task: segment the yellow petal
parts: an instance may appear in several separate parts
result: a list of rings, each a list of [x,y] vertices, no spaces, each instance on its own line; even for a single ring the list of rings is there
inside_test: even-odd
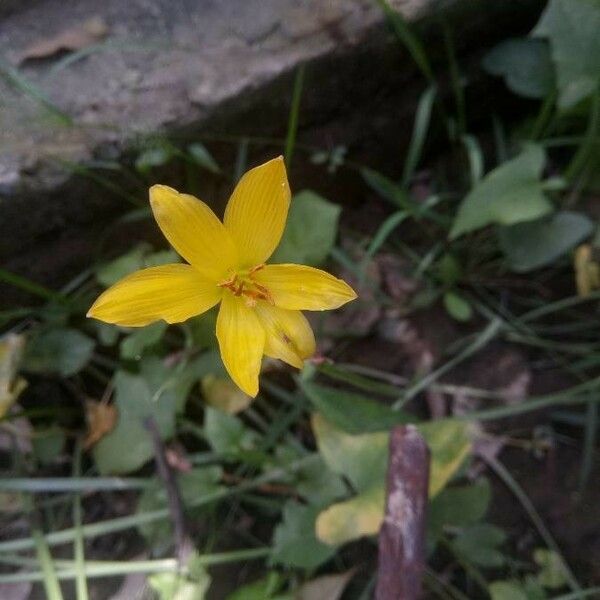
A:
[[[254,310],[246,305],[244,300],[225,291],[217,320],[216,328],[222,359],[227,371],[232,379],[244,392],[253,397],[258,394],[258,380],[265,343],[265,332]]]
[[[255,308],[258,316],[266,332],[265,348],[264,353],[268,356],[279,359],[299,369],[303,368],[303,360],[313,355],[316,348],[314,335],[311,327],[304,315],[299,311],[282,309],[264,302],[259,302]]]
[[[173,264],[143,269],[127,276],[105,291],[96,301],[90,309],[87,315],[108,323],[131,327],[143,326],[155,321],[163,319],[169,323],[182,322],[211,308],[221,299],[222,291],[214,283],[204,278],[189,265]]]
[[[252,267],[266,261],[278,245],[284,229],[290,202],[290,191],[283,159],[281,156],[247,172],[238,183],[230,199],[225,212],[224,223],[234,239],[238,248],[242,267]]]
[[[207,278],[216,281],[222,281],[237,264],[237,250],[230,235],[211,209],[203,202],[190,195],[182,194],[167,186],[155,185],[150,188],[150,202],[156,220],[163,233],[174,249],[198,271]]]
[[[273,264],[255,272],[255,280],[268,289],[275,305],[289,310],[325,310],[337,308],[357,297],[356,293],[348,284],[324,271],[309,266],[290,264]]]

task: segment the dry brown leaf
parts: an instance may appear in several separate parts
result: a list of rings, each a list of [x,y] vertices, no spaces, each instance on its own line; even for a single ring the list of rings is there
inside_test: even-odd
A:
[[[352,569],[344,573],[322,576],[307,582],[303,584],[299,590],[295,593],[294,600],[339,600],[343,593],[348,583],[355,573],[357,569]]]
[[[21,378],[17,375],[25,345],[25,337],[18,334],[8,334],[1,339],[0,344],[0,417],[3,417],[10,409],[27,385],[26,381]]]
[[[88,429],[86,436],[83,443],[84,449],[89,449],[113,429],[116,424],[118,416],[118,412],[115,406],[103,401],[96,401],[88,398],[85,403],[85,410]]]
[[[104,39],[108,33],[108,27],[104,19],[99,16],[95,16],[62,31],[52,37],[38,40],[26,48],[20,55],[18,61],[19,64],[29,60],[47,58],[55,55],[63,51],[74,51],[82,49],[92,45]]]

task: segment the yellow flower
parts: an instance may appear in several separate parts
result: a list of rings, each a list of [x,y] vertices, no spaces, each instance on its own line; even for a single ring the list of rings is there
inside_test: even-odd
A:
[[[228,203],[222,223],[204,202],[163,185],[155,185],[150,190],[150,203],[157,223],[172,246],[190,264],[173,264],[143,269],[124,278],[102,294],[89,310],[88,316],[110,323],[130,327],[144,326],[161,318],[170,323],[181,322],[208,310],[220,302],[216,331],[223,362],[233,381],[245,392],[254,397],[258,391],[258,378],[263,354],[299,368],[315,351],[314,333],[301,311],[334,309],[356,298],[355,292],[346,283],[319,269],[295,264],[265,264],[279,243],[284,229],[290,202],[290,191],[283,159],[279,157],[249,171],[241,178]]]

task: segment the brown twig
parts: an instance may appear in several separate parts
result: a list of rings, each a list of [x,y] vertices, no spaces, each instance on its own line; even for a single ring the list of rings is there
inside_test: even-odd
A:
[[[379,563],[375,600],[415,600],[421,596],[421,581],[425,566],[425,534],[429,473],[429,452],[425,441],[413,425],[397,426],[392,432],[390,438],[385,517],[379,533]]]
[[[154,448],[155,460],[159,476],[165,486],[167,493],[168,506],[173,524],[177,557],[182,564],[186,562],[193,548],[193,545],[188,535],[187,530],[183,504],[175,476],[167,461],[166,455],[156,420],[151,416],[144,418],[144,425],[151,436]]]

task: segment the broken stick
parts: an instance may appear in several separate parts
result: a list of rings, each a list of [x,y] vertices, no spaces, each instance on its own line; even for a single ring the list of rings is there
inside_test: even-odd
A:
[[[421,581],[425,565],[425,543],[429,472],[429,452],[425,442],[414,425],[397,426],[392,430],[390,438],[385,515],[379,534],[379,558],[378,577],[375,598],[379,600],[417,600],[421,595]]]

